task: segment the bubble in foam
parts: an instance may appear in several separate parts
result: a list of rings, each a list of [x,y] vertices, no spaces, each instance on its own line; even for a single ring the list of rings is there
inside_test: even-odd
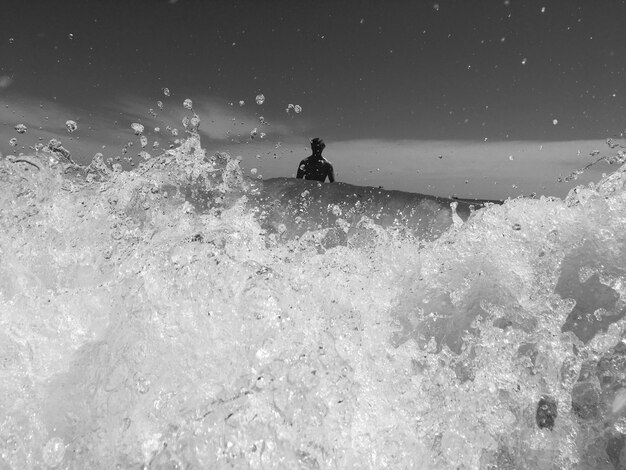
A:
[[[23,124],[20,123],[15,126],[15,131],[20,134],[24,134],[27,130],[27,127]]]
[[[191,99],[188,98],[184,100],[183,105],[184,108],[190,110],[193,108],[193,103]]]
[[[263,104],[265,100],[265,96],[262,94],[258,94],[255,99],[257,105],[261,105]]]
[[[144,126],[141,124],[137,123],[133,123],[132,122],[131,127],[136,135],[141,135],[144,131]]]
[[[193,130],[196,131],[198,128],[200,124],[200,119],[198,115],[196,114],[194,114],[190,120],[190,124]]]
[[[169,88],[164,88],[163,91],[164,95],[169,97],[170,96],[170,92]]]
[[[49,440],[44,447],[42,452],[42,456],[45,463],[49,466],[54,468],[55,467],[62,463],[65,453],[65,445],[64,440],[58,437],[54,437]]]
[[[77,130],[77,126],[78,127],[76,122],[72,120],[67,120],[65,124],[66,125],[66,129],[71,133]]]
[[[17,138],[11,138],[9,141],[10,145],[14,147],[18,146],[17,145]]]
[[[616,431],[622,434],[626,434],[626,416],[624,416],[620,418],[614,423],[614,427]]]

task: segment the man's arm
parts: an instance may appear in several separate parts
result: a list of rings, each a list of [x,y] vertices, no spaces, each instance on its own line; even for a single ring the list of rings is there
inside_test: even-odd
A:
[[[333,183],[335,181],[334,170],[333,166],[329,162],[329,170],[328,174],[329,182]]]
[[[296,178],[301,179],[303,179],[305,175],[304,167],[305,167],[304,161],[301,161],[298,168],[296,176]]]

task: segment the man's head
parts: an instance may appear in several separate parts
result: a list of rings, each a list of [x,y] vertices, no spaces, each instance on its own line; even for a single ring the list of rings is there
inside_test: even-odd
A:
[[[312,138],[310,142],[312,151],[315,153],[321,153],[325,147],[325,145],[324,141],[320,138]]]

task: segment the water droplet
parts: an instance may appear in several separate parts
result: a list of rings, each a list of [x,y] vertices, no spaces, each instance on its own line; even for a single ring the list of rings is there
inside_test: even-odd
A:
[[[197,132],[200,124],[200,119],[198,115],[194,114],[190,120],[190,130],[193,132]]]
[[[259,135],[260,138],[263,139],[265,138],[266,134],[267,133],[261,132]]]
[[[159,109],[163,109],[163,102],[161,101],[157,101],[157,105]]]
[[[514,156],[513,155],[509,155],[509,157],[508,157],[510,161],[513,161],[514,160]]]
[[[14,38],[10,37],[12,38],[9,38],[9,43],[12,44],[14,43]]]
[[[257,169],[255,168],[253,168],[250,170],[251,174],[255,175],[257,173]]]
[[[184,100],[183,105],[185,109],[191,110],[193,106],[192,100],[188,98]]]
[[[147,146],[148,142],[148,140],[146,136],[142,135],[141,134],[140,141],[142,148],[145,148]]]
[[[553,119],[552,123],[556,126],[558,124],[558,120],[557,119]]]
[[[69,132],[71,133],[77,130],[77,124],[75,121],[71,120],[67,120],[65,124],[68,131]]]
[[[521,62],[523,66],[524,65],[527,63],[527,59],[525,58],[523,58]]]
[[[546,9],[546,8],[544,5],[541,9],[541,13],[545,13]]]
[[[302,109],[300,105],[295,105],[294,108],[295,113],[299,114],[300,112],[301,114]]]
[[[163,91],[164,95],[169,97],[170,96],[170,92],[169,88],[164,88]]]
[[[173,136],[178,136],[179,132],[178,129],[175,128],[171,130],[172,137]]]
[[[435,3],[434,5],[433,3],[433,8],[435,11],[439,11],[440,7],[441,6],[437,3]]]
[[[144,126],[138,123],[133,123],[132,122],[131,127],[136,135],[141,135],[144,131]]]
[[[265,99],[264,95],[262,94],[258,94],[255,99],[257,105],[261,105],[264,103]]]
[[[70,40],[73,40],[74,39],[74,35],[73,33],[69,33],[68,36]]]
[[[23,134],[27,131],[27,127],[23,124],[17,124],[15,127],[15,131],[19,133],[19,134]]]
[[[43,449],[42,454],[43,459],[46,464],[51,467],[55,467],[59,465],[63,461],[65,452],[65,444],[63,440],[58,437],[54,437],[47,442]]]
[[[17,142],[18,142],[16,138],[11,138],[9,141],[9,142],[11,146],[15,147],[17,146]]]
[[[156,133],[160,132],[160,127],[155,127],[154,130],[155,134]]]
[[[152,147],[155,149],[159,148],[160,144],[158,143],[160,142],[154,141]]]
[[[253,139],[257,136],[258,132],[257,128],[254,128],[250,133],[251,138]]]
[[[239,102],[239,106],[244,106],[245,103],[244,100],[240,100]]]

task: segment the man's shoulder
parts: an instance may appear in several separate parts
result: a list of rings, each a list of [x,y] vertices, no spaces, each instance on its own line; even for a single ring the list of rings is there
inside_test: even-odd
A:
[[[332,166],[332,162],[325,157],[323,157],[323,160],[324,164],[328,164],[328,165]]]

